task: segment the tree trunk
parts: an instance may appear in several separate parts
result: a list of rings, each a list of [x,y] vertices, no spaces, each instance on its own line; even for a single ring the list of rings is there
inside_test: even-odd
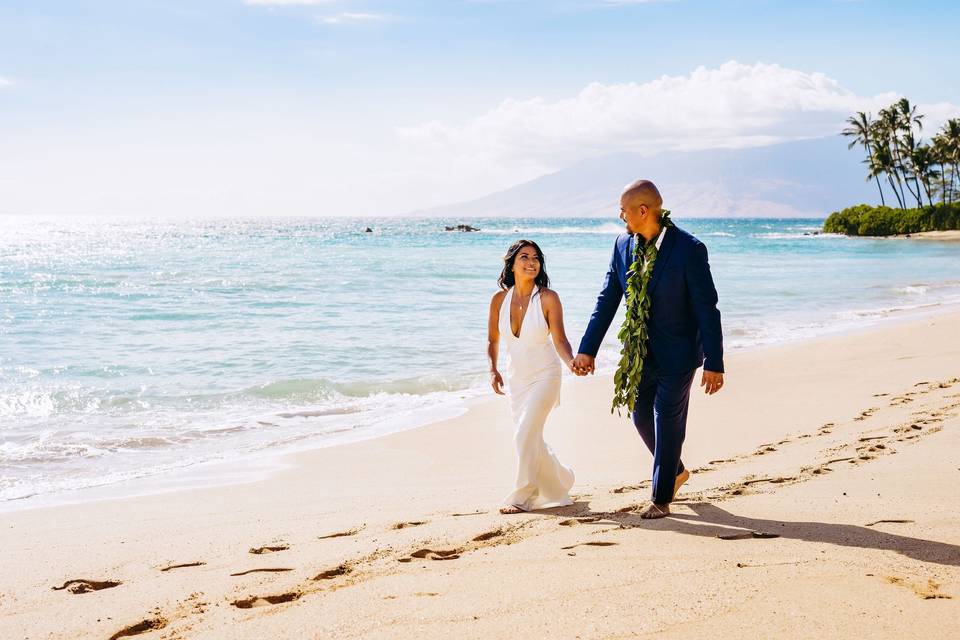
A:
[[[898,192],[894,183],[894,180],[888,172],[887,179],[893,191],[898,202],[900,209],[905,209],[904,204],[900,194]]]
[[[872,151],[869,140],[865,139],[864,147],[867,152],[868,156],[869,165],[872,171],[873,163],[873,156]],[[882,206],[885,206],[885,202],[883,193],[879,179],[878,175],[874,175],[877,186],[880,193],[881,201]]]
[[[947,185],[947,165],[941,165],[941,176],[940,174],[941,182],[941,202],[946,203],[948,198]]]
[[[885,206],[885,201],[878,175],[874,175],[878,190],[880,192],[881,202],[882,206]]]
[[[893,148],[894,162],[894,172],[901,189],[905,186],[912,196],[919,202],[919,196],[910,188],[909,179],[900,150],[899,142],[894,134]],[[901,182],[900,172],[903,176]],[[905,193],[904,198],[905,201]]]

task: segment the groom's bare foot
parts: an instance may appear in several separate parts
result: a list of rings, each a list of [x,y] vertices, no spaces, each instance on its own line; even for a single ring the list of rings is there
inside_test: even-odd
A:
[[[652,503],[639,514],[642,519],[657,519],[665,517],[670,514],[669,505],[665,504],[659,505],[655,503]]]
[[[673,496],[675,499],[679,490],[684,483],[688,480],[690,476],[690,472],[685,468],[681,473],[676,476],[675,486]]]
[[[523,510],[513,505],[500,508],[499,511],[502,514],[509,515],[523,513]]]

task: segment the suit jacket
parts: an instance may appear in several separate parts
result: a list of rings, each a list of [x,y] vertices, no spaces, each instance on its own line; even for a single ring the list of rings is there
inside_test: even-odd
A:
[[[695,369],[702,364],[707,371],[723,372],[723,350],[720,312],[717,308],[718,297],[711,274],[705,245],[688,232],[674,226],[668,227],[656,259],[648,288],[651,305],[647,329],[652,353],[659,369],[665,373],[678,373]],[[610,264],[593,313],[579,348],[580,353],[595,356],[623,297],[629,269],[633,261],[634,237],[628,234],[622,234],[616,239]]]

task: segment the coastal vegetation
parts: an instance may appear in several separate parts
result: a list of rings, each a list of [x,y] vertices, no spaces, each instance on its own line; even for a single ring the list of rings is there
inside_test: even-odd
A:
[[[858,205],[830,214],[824,225],[825,232],[878,236],[937,230],[960,229],[960,118],[949,119],[926,143],[922,137],[924,116],[905,97],[880,111],[875,119],[868,113],[860,112],[849,118],[842,135],[851,139],[848,148],[861,147],[866,154],[867,179],[875,182],[880,196],[881,206]]]
[[[909,234],[931,231],[939,231],[960,229],[960,203],[939,203],[931,206],[907,209],[900,209],[883,206],[877,207],[864,204],[854,206],[831,214],[824,223],[824,232],[858,236],[883,236]]]

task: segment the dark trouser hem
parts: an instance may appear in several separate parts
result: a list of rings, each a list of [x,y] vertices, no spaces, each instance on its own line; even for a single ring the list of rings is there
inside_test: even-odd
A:
[[[672,503],[676,478],[685,468],[681,460],[681,452],[685,434],[690,390],[696,369],[680,374],[664,374],[658,371],[655,366],[644,367],[633,415],[633,422],[639,434],[654,457],[652,484],[652,501],[658,504]]]

